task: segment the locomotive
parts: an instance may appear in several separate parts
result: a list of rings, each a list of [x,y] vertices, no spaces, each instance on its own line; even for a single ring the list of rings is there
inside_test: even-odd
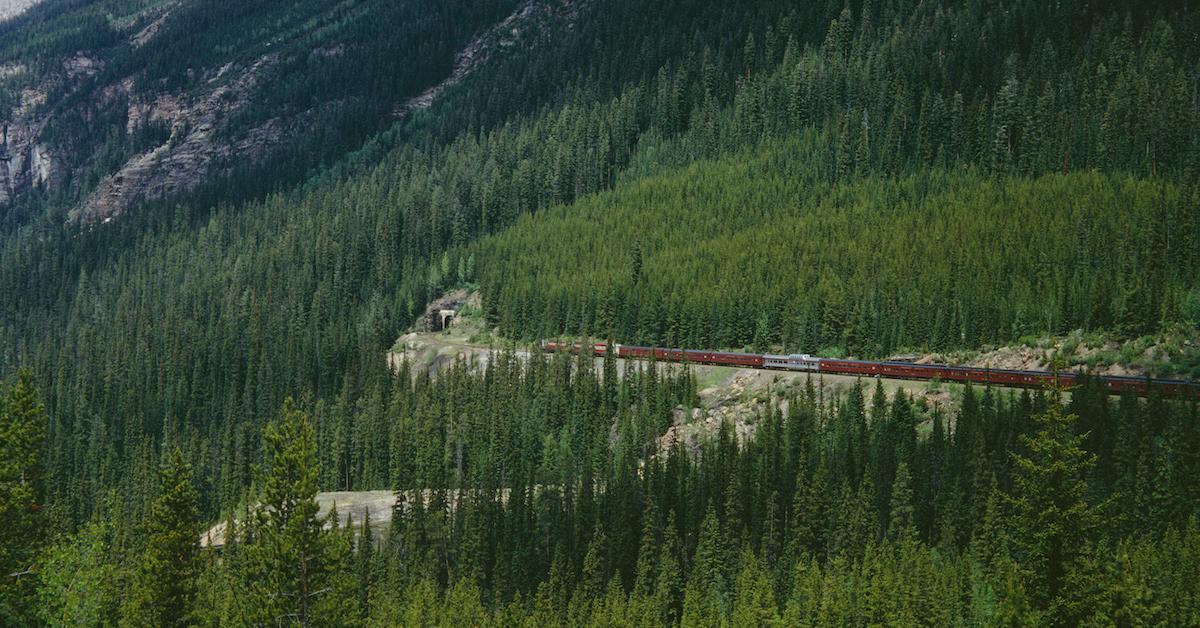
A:
[[[617,344],[613,343],[613,355],[623,359],[637,359],[762,369],[883,378],[981,383],[1009,387],[1038,388],[1071,388],[1083,375],[1072,371],[1058,372],[983,368],[893,361],[871,361],[825,358],[802,354],[778,355],[679,349]],[[1172,379],[1157,379],[1117,376],[1096,376],[1091,379],[1098,380],[1111,395],[1128,393],[1147,397],[1153,390],[1165,397],[1200,399],[1200,382]],[[608,351],[607,343],[580,344],[546,340],[539,343],[545,352],[567,351],[573,353],[586,351],[603,358]]]

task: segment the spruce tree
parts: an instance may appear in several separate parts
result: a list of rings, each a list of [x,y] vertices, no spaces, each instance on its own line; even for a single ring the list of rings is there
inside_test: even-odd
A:
[[[264,464],[257,469],[260,503],[252,514],[252,534],[244,544],[246,564],[241,578],[245,598],[242,621],[253,624],[314,626],[328,624],[332,618],[319,617],[314,614],[316,597],[329,594],[328,573],[333,566],[327,555],[328,535],[323,529],[316,502],[318,467],[313,429],[306,414],[290,399],[285,402],[278,418],[268,424],[263,434]]]
[[[769,570],[762,560],[745,548],[740,561],[741,569],[736,580],[736,591],[732,614],[732,626],[772,626],[778,622],[778,612],[773,585]]]
[[[680,562],[682,549],[678,534],[674,510],[668,515],[658,562],[658,569],[654,589],[654,606],[658,614],[655,619],[663,625],[673,625],[679,615],[683,585]]]
[[[370,595],[371,589],[377,579],[375,560],[375,540],[370,524],[371,517],[369,507],[364,507],[357,545],[356,560],[357,564],[356,569],[358,594],[358,602],[360,614],[363,619],[370,615]]]
[[[1055,625],[1075,625],[1092,602],[1091,567],[1087,557],[1100,521],[1100,510],[1087,501],[1088,488],[1086,478],[1096,459],[1082,448],[1084,437],[1073,432],[1075,415],[1065,414],[1057,403],[1035,418],[1039,429],[1035,435],[1022,437],[1029,455],[1013,454],[1016,470],[1010,503],[1012,508],[1016,562],[1027,582],[1027,593],[1037,609],[1046,611]]]
[[[652,497],[648,497],[642,516],[642,530],[638,550],[633,593],[642,596],[648,596],[652,594],[657,573],[659,556],[658,555],[657,531],[658,525],[656,507]]]
[[[47,419],[31,371],[22,369],[0,400],[0,523],[0,625],[24,625],[31,622],[35,562],[46,538],[42,460]]]
[[[685,624],[719,625],[724,622],[732,606],[732,593],[729,575],[728,554],[723,536],[714,510],[710,504],[701,525],[699,541],[695,553],[685,593],[683,620]]]
[[[890,516],[887,534],[889,539],[895,540],[906,537],[915,537],[913,498],[913,494],[911,486],[911,479],[907,463],[901,462],[897,468],[890,497]]]
[[[123,610],[123,624],[130,626],[185,626],[194,622],[193,612],[197,590],[197,578],[201,567],[198,542],[201,534],[197,503],[197,493],[192,483],[192,470],[177,447],[172,452],[168,463],[160,472],[160,495],[151,509],[147,545],[141,556],[130,593]]]

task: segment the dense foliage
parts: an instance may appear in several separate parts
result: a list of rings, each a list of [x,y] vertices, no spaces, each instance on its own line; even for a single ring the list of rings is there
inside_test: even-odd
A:
[[[785,348],[804,352],[879,356],[906,347],[942,349],[1004,342],[1029,334],[1099,328],[1122,337],[1154,332],[1165,322],[1200,322],[1187,303],[1200,296],[1200,188],[1092,173],[1014,179],[987,177],[975,171],[930,170],[900,178],[867,178],[848,184],[824,182],[817,172],[825,157],[819,138],[809,136],[715,162],[704,162],[673,176],[641,181],[531,218],[473,248],[490,321],[514,336],[532,339],[565,332],[660,346]]]
[[[1008,623],[1070,625],[1113,620],[1180,625],[1194,620],[1200,539],[1195,478],[1200,462],[1200,422],[1195,405],[1111,398],[1087,383],[1064,406],[1056,394],[965,389],[954,413],[901,390],[888,397],[881,386],[830,389],[818,380],[780,384],[738,438],[730,422],[691,452],[679,441],[660,450],[658,435],[696,394],[690,372],[647,365],[618,374],[617,361],[499,354],[477,369],[460,362],[435,381],[402,368],[353,415],[321,403],[310,412],[289,400],[264,432],[264,463],[255,470],[246,508],[230,513],[221,552],[207,548],[202,571],[163,566],[156,586],[133,585],[146,602],[118,604],[126,581],[139,582],[175,529],[196,535],[195,521],[172,516],[196,502],[176,480],[187,476],[177,455],[166,466],[149,537],[124,537],[106,529],[109,516],[56,543],[41,576],[45,620],[89,625],[137,619],[145,608],[208,625],[458,623],[609,625],[742,625],[782,620],[790,625]],[[390,476],[398,500],[382,536],[366,528],[324,527],[313,500],[319,483],[351,488],[375,476]],[[105,576],[85,591],[64,586],[63,561]]]
[[[205,3],[178,12],[144,76],[147,90],[188,86],[187,61],[210,70],[227,59],[256,59],[268,43],[280,46],[282,78],[240,124],[312,108],[311,96],[346,94],[346,108],[324,108],[290,153],[182,198],[143,206],[106,225],[73,228],[39,205],[6,222],[0,240],[0,372],[7,385],[0,458],[1,623],[81,625],[112,623],[487,623],[751,623],[781,618],[788,623],[1121,622],[1195,623],[1198,552],[1196,407],[1077,392],[1064,409],[1050,396],[968,392],[955,416],[909,399],[797,390],[763,408],[752,437],[739,442],[729,428],[694,452],[656,452],[656,439],[696,394],[688,373],[593,371],[588,363],[497,355],[482,372],[459,367],[437,380],[388,372],[381,352],[446,287],[479,283],[490,322],[517,338],[581,333],[688,346],[761,346],[875,355],[903,347],[953,348],[1078,327],[1125,337],[1200,322],[1199,110],[1194,99],[1200,13],[1185,2],[844,2],[704,1],[575,3],[580,15],[534,54],[509,53],[447,93],[439,103],[375,137],[396,97],[434,81],[466,37],[508,13],[515,3]],[[108,16],[132,16],[144,3],[60,1],[0,27],[0,53],[55,61],[82,48],[115,47],[111,73],[138,59]],[[378,545],[353,530],[322,531],[310,499],[318,489],[397,489],[404,501]],[[92,126],[123,130],[125,121],[98,111],[60,136],[110,146],[111,159],[163,139],[162,128],[90,136]],[[181,540],[220,518],[230,523],[224,552],[185,553]],[[312,60],[309,51],[356,36],[362,44]]]
[[[900,347],[948,348],[1009,340],[1031,333],[1103,328],[1123,337],[1146,333],[1172,322],[1196,323],[1200,316],[1195,252],[1200,249],[1195,177],[1200,146],[1193,132],[1198,108],[1188,101],[1187,63],[1173,61],[1180,45],[1170,25],[1155,21],[1135,44],[1130,17],[1093,31],[1083,46],[1070,31],[1031,37],[1007,55],[987,56],[988,44],[955,46],[952,33],[996,30],[1000,42],[1017,33],[969,8],[879,18],[867,5],[857,17],[845,12],[833,22],[820,46],[801,46],[781,28],[747,40],[741,59],[745,69],[725,107],[703,64],[660,72],[651,118],[658,133],[644,139],[620,190],[538,216],[484,245],[477,260],[491,320],[507,332],[529,338],[564,332],[685,346],[779,346],[810,351],[880,355]],[[664,177],[662,167],[735,154]]]
[[[480,31],[509,15],[516,3],[511,0],[483,0],[476,2],[237,2],[198,0],[172,5],[152,0],[109,0],[102,2],[45,2],[12,22],[0,24],[0,65],[21,70],[0,73],[0,120],[17,104],[23,88],[47,90],[45,101],[34,112],[46,119],[37,134],[66,168],[82,170],[80,178],[65,183],[47,202],[58,211],[79,204],[101,179],[133,157],[171,141],[180,141],[190,130],[130,120],[131,104],[144,106],[167,94],[183,103],[224,86],[237,86],[226,96],[233,101],[240,90],[248,90],[248,104],[219,120],[211,134],[216,140],[240,138],[266,130],[280,133],[282,141],[261,164],[224,160],[212,166],[214,180],[194,194],[195,203],[234,202],[295,183],[313,169],[337,159],[392,124],[394,111],[404,102],[449,75],[457,52]],[[81,79],[61,79],[62,67],[84,57],[96,69]],[[28,219],[16,211],[6,222]],[[139,44],[141,31],[154,33]]]

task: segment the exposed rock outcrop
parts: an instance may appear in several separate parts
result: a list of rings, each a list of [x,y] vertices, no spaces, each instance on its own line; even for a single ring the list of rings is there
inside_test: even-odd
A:
[[[394,112],[395,117],[401,118],[416,110],[428,108],[439,98],[444,91],[456,85],[477,68],[494,57],[515,49],[526,50],[546,43],[548,33],[555,28],[572,29],[577,19],[584,0],[526,0],[508,17],[485,32],[467,45],[457,54],[453,70],[447,78],[397,107]]]
[[[0,211],[21,196],[37,189],[66,192],[58,197],[78,199],[68,213],[70,220],[81,223],[105,222],[138,203],[184,193],[239,166],[263,161],[289,139],[309,130],[313,121],[340,102],[324,102],[265,112],[254,107],[258,98],[302,53],[321,60],[343,57],[357,44],[333,41],[297,53],[271,41],[256,48],[259,57],[231,55],[223,65],[181,68],[187,78],[158,76],[148,80],[136,66],[123,65],[104,51],[70,53],[52,73],[39,66],[35,82],[19,77],[30,70],[17,64],[0,66],[0,78],[9,86],[33,84],[10,111],[0,113]],[[516,50],[525,51],[551,41],[553,32],[573,29],[586,0],[524,0],[510,16],[486,30],[458,52],[453,70],[441,83],[395,107],[398,117],[432,105],[443,92],[489,61]],[[123,34],[133,49],[143,48],[175,26],[169,21],[179,14],[179,2],[158,3],[122,20]],[[127,142],[110,141],[104,136],[123,115]]]
[[[46,93],[28,88],[22,93],[21,103],[14,111],[10,121],[0,121],[0,205],[9,203],[19,194],[28,189],[56,187],[60,179],[53,150],[38,140],[45,123],[33,113],[45,102]]]
[[[478,293],[473,294],[461,289],[452,291],[431,302],[426,309],[418,324],[420,331],[441,331],[445,325],[444,312],[457,312],[471,300],[478,306],[479,300]]]
[[[17,15],[24,11],[38,2],[40,0],[0,0],[0,21],[4,20]]]
[[[85,222],[106,219],[128,208],[131,204],[186,191],[203,182],[217,164],[229,159],[258,160],[277,144],[282,134],[280,122],[275,119],[234,137],[224,137],[220,133],[223,121],[246,105],[265,70],[276,62],[275,57],[264,57],[245,70],[236,73],[237,79],[189,102],[179,95],[164,93],[148,103],[135,98],[130,101],[128,116],[129,131],[148,123],[163,123],[172,130],[167,142],[129,160],[116,172],[104,178],[83,204],[75,218]],[[218,81],[230,69],[227,65],[209,83]],[[122,88],[128,92],[130,83],[126,81]]]

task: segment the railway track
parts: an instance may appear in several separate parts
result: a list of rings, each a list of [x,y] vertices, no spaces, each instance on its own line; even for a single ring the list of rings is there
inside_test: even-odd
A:
[[[804,354],[788,354],[784,355],[710,351],[614,344],[615,358],[653,360],[745,368],[898,379],[967,382],[1007,387],[1071,389],[1085,378],[1098,382],[1112,395],[1130,394],[1146,396],[1156,393],[1169,398],[1200,399],[1200,383],[1186,380],[1107,376],[1091,376],[1075,371],[1048,372],[1044,371],[999,369],[889,361],[870,361],[822,358]],[[565,343],[554,341],[543,341],[540,348],[547,352],[568,351],[572,353],[586,351],[603,358],[609,351],[606,343]]]

